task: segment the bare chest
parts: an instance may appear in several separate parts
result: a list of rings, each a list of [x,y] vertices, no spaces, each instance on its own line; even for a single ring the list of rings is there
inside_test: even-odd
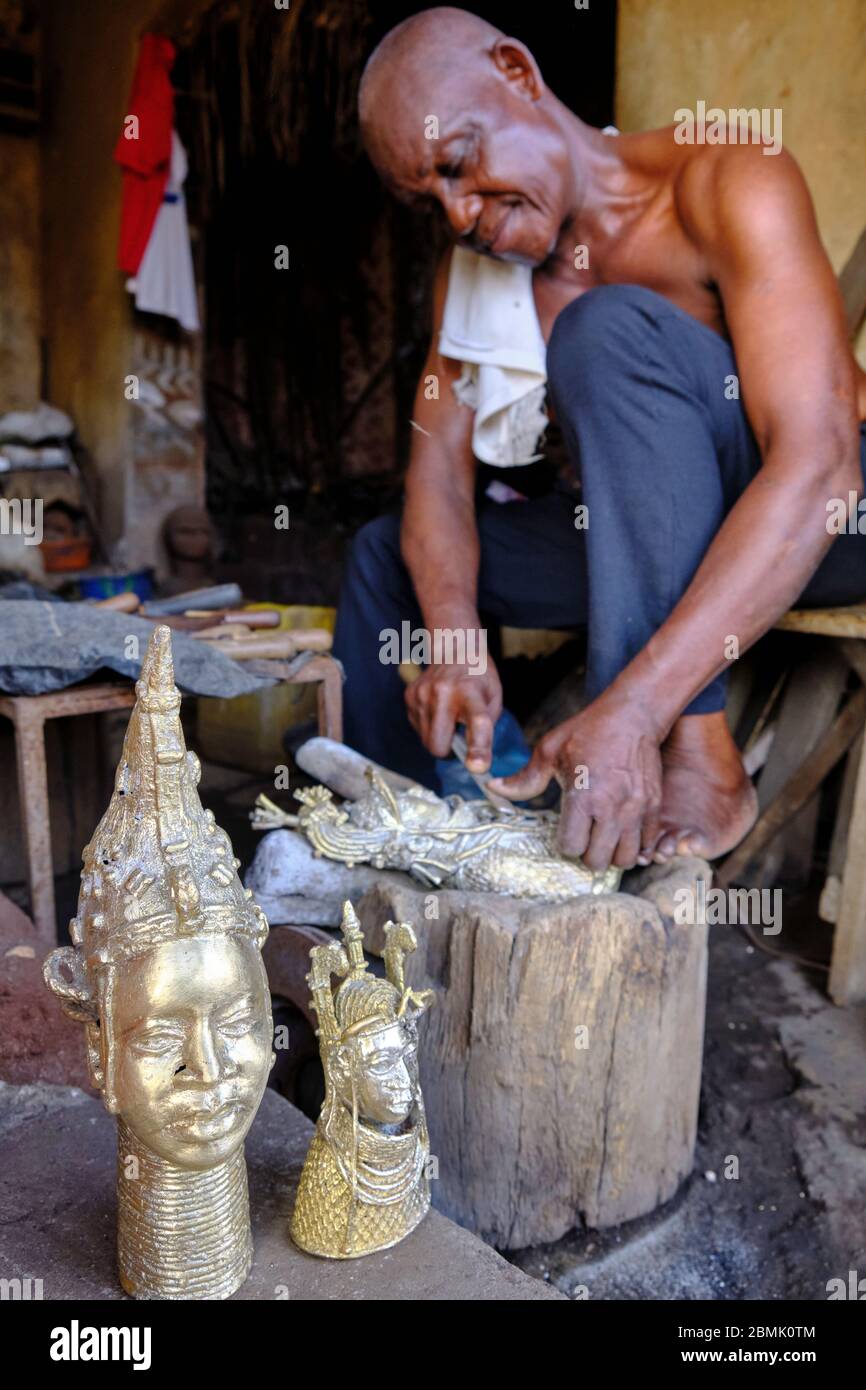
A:
[[[591,288],[608,284],[636,284],[652,290],[668,299],[723,336],[727,336],[723,308],[719,294],[708,280],[700,256],[678,225],[654,225],[648,219],[646,224],[632,228],[620,236],[613,234],[594,245],[574,247],[573,265],[560,266],[552,273],[539,268],[533,275],[534,298],[544,341],[548,342],[556,317],[568,304]]]

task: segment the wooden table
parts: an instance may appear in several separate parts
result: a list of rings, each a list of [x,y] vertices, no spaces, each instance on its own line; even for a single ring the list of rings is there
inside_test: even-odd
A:
[[[31,913],[39,938],[48,946],[55,944],[56,922],[53,864],[44,726],[48,719],[97,713],[131,707],[136,701],[131,683],[118,681],[79,686],[37,696],[0,695],[0,714],[10,719],[14,727],[17,775]]]

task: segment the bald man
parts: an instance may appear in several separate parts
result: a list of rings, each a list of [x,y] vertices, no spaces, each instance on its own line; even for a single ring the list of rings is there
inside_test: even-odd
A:
[[[444,213],[455,243],[483,257],[530,266],[533,299],[547,351],[547,389],[588,507],[586,530],[575,529],[573,500],[558,494],[500,506],[476,497],[472,410],[454,391],[461,365],[440,351],[439,332],[453,252],[446,257],[435,282],[433,339],[418,391],[402,522],[386,517],[360,532],[346,575],[336,643],[347,670],[347,738],[364,752],[430,782],[434,757],[447,757],[456,724],[466,725],[472,770],[486,772],[502,699],[497,671],[431,663],[406,693],[409,730],[397,671],[378,661],[381,629],[422,621],[428,630],[481,628],[479,610],[519,626],[588,626],[588,705],[542,738],[525,770],[494,786],[515,799],[536,796],[556,777],[562,789],[561,847],[596,868],[664,860],[675,853],[723,854],[739,841],[756,818],[756,798],[725,719],[725,672],[793,603],[849,602],[866,594],[866,537],[828,530],[828,503],[861,490],[866,454],[866,380],[851,355],[837,283],[818,236],[810,196],[794,159],[759,144],[677,143],[674,128],[611,137],[584,124],[546,88],[535,59],[523,44],[464,11],[428,10],[388,34],[367,64],[359,100],[365,147],[382,178],[398,197]],[[442,384],[437,400],[423,386],[431,375]],[[429,139],[431,113],[438,119],[438,139]]]

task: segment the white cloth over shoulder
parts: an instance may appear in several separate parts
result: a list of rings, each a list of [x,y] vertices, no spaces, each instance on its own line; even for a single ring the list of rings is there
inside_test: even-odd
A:
[[[163,200],[136,276],[127,281],[127,289],[134,294],[137,308],[144,311],[165,315],[176,319],[185,330],[196,333],[200,328],[195,282],[183,185],[187,175],[188,165],[186,153],[177,133],[173,130],[170,170]]]
[[[534,302],[531,267],[490,259],[459,245],[453,251],[439,342],[440,353],[463,364],[463,373],[453,387],[459,401],[474,410],[473,451],[482,462],[504,468],[528,463],[540,458],[539,445],[548,421],[544,406],[546,390],[546,350]]]
[[[545,409],[546,383],[546,349],[535,306],[531,267],[493,260],[459,246],[453,251],[439,342],[440,354],[460,362],[464,369],[454,388],[458,400],[474,410],[473,451],[477,459],[502,468],[530,463],[541,457],[540,446],[548,420]],[[604,127],[603,134],[615,136],[619,133],[615,126]]]

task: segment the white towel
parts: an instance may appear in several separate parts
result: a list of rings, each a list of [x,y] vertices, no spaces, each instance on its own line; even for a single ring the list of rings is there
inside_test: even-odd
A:
[[[504,467],[528,464],[543,456],[539,450],[548,420],[545,410],[546,382],[546,348],[535,307],[531,267],[491,259],[457,245],[453,251],[439,342],[440,354],[461,363],[464,371],[453,387],[458,400],[474,410],[473,453],[484,463]],[[608,125],[602,133],[615,136],[618,128]]]
[[[463,364],[463,373],[453,387],[459,401],[474,410],[473,452],[483,462],[504,468],[527,463],[542,457],[538,449],[547,421],[544,405],[546,389],[546,351],[534,302],[531,267],[494,260],[457,245],[453,251],[439,342],[440,353]]]

